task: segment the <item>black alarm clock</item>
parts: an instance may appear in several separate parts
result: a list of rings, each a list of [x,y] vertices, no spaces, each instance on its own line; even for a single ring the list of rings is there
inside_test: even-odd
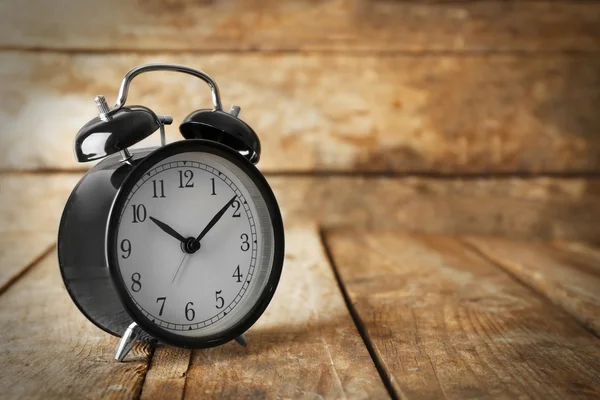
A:
[[[68,200],[61,219],[58,236],[58,255],[61,274],[69,294],[80,311],[93,323],[108,333],[121,337],[115,358],[122,362],[136,340],[153,341],[189,348],[203,348],[215,346],[234,340],[243,345],[247,343],[244,334],[262,314],[271,300],[281,275],[284,255],[284,233],[281,215],[276,199],[266,180],[254,165],[260,158],[260,142],[254,130],[239,118],[240,107],[232,106],[229,112],[223,111],[217,83],[204,72],[184,66],[167,64],[149,64],[129,70],[122,81],[117,103],[111,110],[102,96],[95,97],[100,113],[76,134],[74,149],[79,163],[102,159],[78,183]],[[140,73],[159,70],[182,72],[200,78],[210,86],[214,108],[194,111],[178,127],[184,139],[166,145],[164,125],[172,123],[172,117],[157,114],[143,106],[125,106],[130,81]],[[132,150],[127,149],[159,130],[162,147]]]

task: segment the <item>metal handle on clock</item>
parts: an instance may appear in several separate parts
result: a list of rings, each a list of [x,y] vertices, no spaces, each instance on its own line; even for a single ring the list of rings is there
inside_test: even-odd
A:
[[[117,101],[114,107],[108,112],[110,113],[114,112],[123,107],[127,99],[130,84],[133,79],[134,78],[142,73],[156,71],[171,71],[185,73],[196,77],[202,80],[208,84],[211,90],[214,109],[218,111],[222,111],[222,106],[219,89],[215,81],[207,74],[202,71],[185,66],[176,64],[155,63],[153,64],[147,64],[138,66],[127,72],[122,81],[119,92]]]

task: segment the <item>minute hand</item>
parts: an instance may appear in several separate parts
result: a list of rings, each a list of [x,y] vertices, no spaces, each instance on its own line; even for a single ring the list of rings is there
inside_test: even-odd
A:
[[[195,242],[200,242],[200,241],[220,219],[227,210],[233,203],[235,200],[237,196],[234,196],[230,201],[225,204],[222,208],[212,219],[204,229],[198,236],[195,240]]]

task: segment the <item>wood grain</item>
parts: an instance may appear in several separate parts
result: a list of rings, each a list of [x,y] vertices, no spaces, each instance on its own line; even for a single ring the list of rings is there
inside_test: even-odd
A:
[[[233,343],[207,350],[193,350],[184,393],[186,398],[265,398],[269,399],[284,398],[387,398],[387,392],[347,309],[331,268],[323,251],[317,230],[309,226],[305,228],[296,226],[286,229],[286,257],[282,278],[274,298],[263,316],[247,333],[249,345],[245,348]]]
[[[569,251],[567,246],[563,245],[559,247],[549,244],[538,244],[526,243],[497,238],[487,238],[471,237],[467,240],[486,257],[509,272],[519,280],[542,294],[577,318],[580,322],[600,336],[600,267],[598,263],[600,255],[600,251],[588,248],[584,254],[574,251]]]
[[[413,231],[454,234],[496,235],[535,240],[559,238],[574,240],[600,242],[600,230],[596,221],[600,220],[600,215],[596,215],[600,198],[600,180],[543,178],[527,179],[436,179],[409,177],[405,178],[323,177],[268,177],[282,210],[285,222],[312,220],[326,228],[370,228],[385,229],[400,228]]]
[[[94,326],[80,313],[69,298],[58,273],[57,256],[53,252],[4,293],[0,298],[2,305],[0,309],[0,372],[0,384],[3,399],[40,398],[90,398],[131,398],[139,393],[148,360],[148,348],[138,345],[125,363],[114,362],[114,351],[117,340]]]
[[[397,232],[359,232],[343,231],[330,234],[327,241],[331,248],[335,263],[352,303],[367,331],[381,364],[389,374],[397,396],[404,399],[419,398],[597,398],[600,394],[600,342],[566,313],[532,292],[456,239],[434,236],[411,235]]]
[[[260,166],[263,171],[277,172],[354,171],[449,174],[534,173],[597,173],[600,169],[600,113],[600,56],[596,54],[541,54],[531,57],[504,54],[459,56],[406,56],[291,54],[108,55],[4,52],[0,54],[0,116],[2,124],[0,139],[0,169],[68,169],[89,167],[76,164],[71,150],[74,135],[84,123],[95,116],[94,95],[104,94],[112,103],[124,73],[135,65],[152,61],[175,62],[203,68],[219,82],[225,106],[235,103],[242,107],[242,117],[259,133],[263,148]],[[209,91],[202,81],[180,74],[156,73],[137,77],[132,86],[130,104],[141,103],[160,113],[173,113],[176,122],[169,130],[169,140],[181,139],[176,128],[184,116],[195,109],[210,106]],[[158,143],[158,135],[141,144]]]
[[[587,243],[576,242],[560,240],[556,240],[552,242],[552,246],[562,251],[567,252],[577,259],[581,258],[585,259],[586,269],[597,275],[600,275],[600,253],[597,246]]]
[[[159,345],[153,353],[151,363],[143,384],[143,388],[141,394],[141,399],[182,399],[184,393],[188,367],[190,362],[191,350],[187,349]]]
[[[0,233],[0,294],[6,290],[22,273],[47,252],[54,246],[56,238],[55,234],[43,232],[30,232],[26,233],[20,232]]]
[[[436,233],[510,236],[523,239],[563,239],[593,242],[600,242],[600,226],[596,223],[600,218],[600,179],[517,178],[495,179],[457,179],[361,177],[326,177],[266,176],[278,200],[286,226],[311,221],[325,228],[401,228],[406,230]],[[80,178],[80,174],[5,174],[0,175],[0,232],[13,232],[37,230],[56,234],[59,220],[68,196]]]
[[[74,49],[81,50],[154,50],[159,49],[195,51],[220,50],[318,50],[395,52],[468,51],[598,51],[600,47],[600,4],[593,2],[568,2],[564,1],[516,2],[490,1],[444,3],[359,0],[297,1],[268,1],[240,0],[223,2],[172,0],[167,3],[158,0],[128,1],[107,0],[100,3],[90,0],[24,0],[16,2],[1,2],[0,7],[0,46],[15,48]]]
[[[77,181],[74,176],[62,175],[48,179],[44,176],[25,174],[0,174],[0,294],[4,291],[30,267],[54,246],[56,241],[59,219],[68,195]]]

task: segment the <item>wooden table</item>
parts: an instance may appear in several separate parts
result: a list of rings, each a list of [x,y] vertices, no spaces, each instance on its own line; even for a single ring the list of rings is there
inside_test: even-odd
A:
[[[265,314],[248,333],[250,345],[245,349],[232,342],[216,349],[191,351],[167,347],[138,346],[123,364],[112,360],[117,340],[96,328],[80,314],[65,292],[58,270],[53,232],[17,231],[1,234],[0,317],[0,384],[6,397],[97,398],[128,397],[157,398],[236,398],[240,397],[277,398],[299,397],[306,398],[480,398],[484,397],[593,398],[600,396],[600,249],[566,241],[532,242],[485,236],[454,236],[393,230],[338,228],[327,229],[288,214],[295,207],[286,196],[280,196],[286,217],[287,249],[281,285]],[[64,200],[80,174],[10,174],[0,177],[2,187],[22,187],[21,192],[3,191],[1,215],[4,224],[27,227],[30,222],[55,227]],[[42,195],[44,207],[35,206]]]
[[[358,0],[297,1],[293,0],[168,1],[23,0],[0,3],[0,398],[387,398],[418,399],[457,398],[600,398],[600,248],[600,172],[600,1],[529,1],[425,2]],[[248,348],[231,343],[213,349],[197,351],[138,345],[123,364],[113,360],[117,339],[97,329],[80,314],[67,295],[59,275],[55,247],[57,224],[67,197],[88,166],[75,163],[71,149],[74,133],[95,114],[93,97],[101,93],[114,102],[123,73],[137,64],[158,61],[180,63],[206,70],[219,83],[225,105],[240,104],[243,118],[260,134],[263,150],[260,166],[274,190],[283,213],[287,241],[283,279],[270,307],[248,334]],[[167,140],[180,140],[176,124],[192,110],[210,105],[209,89],[185,75],[157,74],[135,78],[129,100],[176,118]],[[157,144],[156,137],[141,144]]]

